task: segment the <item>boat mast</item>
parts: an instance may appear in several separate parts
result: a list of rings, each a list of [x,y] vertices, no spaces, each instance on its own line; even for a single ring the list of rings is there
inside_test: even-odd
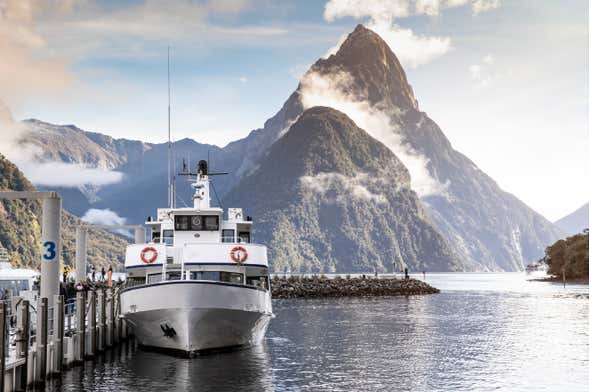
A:
[[[169,208],[173,208],[172,192],[171,173],[171,138],[170,115],[171,111],[170,106],[170,48],[168,45],[167,60],[167,76],[168,98],[168,138],[167,161],[167,190],[168,204]]]

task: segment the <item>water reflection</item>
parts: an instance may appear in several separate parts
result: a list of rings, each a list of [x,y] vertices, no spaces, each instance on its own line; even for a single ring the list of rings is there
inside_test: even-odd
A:
[[[131,347],[126,347],[119,352],[111,352],[104,358],[100,358],[95,361],[86,363],[83,367],[75,368],[65,374],[61,380],[52,381],[47,389],[52,390],[77,391],[81,389],[100,391],[178,391],[182,390],[215,391],[273,391],[271,373],[271,366],[266,345],[262,345],[251,349],[235,351],[221,354],[213,354],[191,359],[175,357],[141,350]]]

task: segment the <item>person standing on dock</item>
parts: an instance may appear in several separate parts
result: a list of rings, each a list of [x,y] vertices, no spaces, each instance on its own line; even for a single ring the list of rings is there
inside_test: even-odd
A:
[[[104,265],[101,270],[101,280],[104,281],[105,281],[106,269],[105,271]]]
[[[91,269],[91,278],[93,282],[95,281],[95,277],[96,271],[94,264]]]
[[[112,287],[112,280],[113,270],[111,265],[108,270],[108,287]]]

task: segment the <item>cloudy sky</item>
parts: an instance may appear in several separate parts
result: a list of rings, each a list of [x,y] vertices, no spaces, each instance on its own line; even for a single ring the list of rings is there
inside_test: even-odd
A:
[[[582,0],[557,1],[523,0],[329,0],[280,0],[162,1],[151,0],[107,1],[87,0],[0,0],[0,96],[18,119],[33,118],[60,124],[75,124],[84,129],[121,137],[163,142],[166,136],[166,50],[171,45],[172,65],[173,134],[176,138],[187,137],[221,146],[250,132],[275,113],[295,87],[306,68],[336,45],[358,23],[366,23],[382,35],[403,62],[422,109],[439,124],[455,147],[467,155],[498,183],[550,219],[557,219],[589,201],[588,153],[589,149],[589,86],[588,69],[589,47],[589,2]]]

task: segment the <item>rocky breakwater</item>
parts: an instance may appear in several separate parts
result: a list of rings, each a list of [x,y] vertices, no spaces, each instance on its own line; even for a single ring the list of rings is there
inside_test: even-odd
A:
[[[301,298],[327,297],[368,296],[415,295],[434,294],[439,292],[439,290],[422,281],[414,279],[381,278],[371,277],[341,277],[329,278],[325,276],[314,276],[310,277],[292,276],[290,277],[274,277],[272,280],[272,294],[273,298]]]

